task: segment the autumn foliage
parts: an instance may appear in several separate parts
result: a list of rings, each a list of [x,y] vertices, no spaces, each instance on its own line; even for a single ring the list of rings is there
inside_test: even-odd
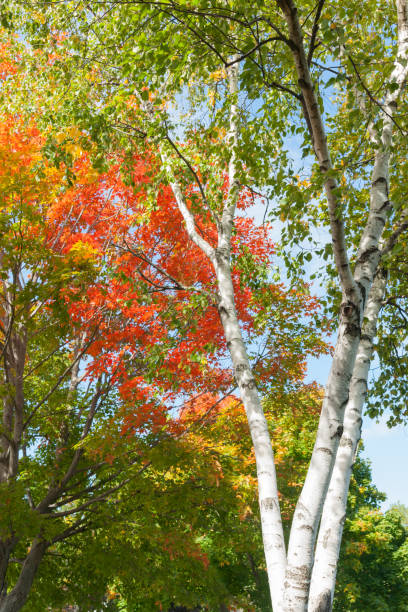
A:
[[[159,163],[151,151],[131,155],[111,154],[102,173],[94,168],[94,146],[87,132],[73,125],[58,132],[40,129],[32,116],[4,113],[0,122],[0,240],[1,276],[0,315],[4,364],[5,406],[17,389],[23,399],[17,415],[22,427],[15,443],[20,450],[20,471],[16,476],[17,485],[0,491],[3,508],[0,537],[15,554],[28,556],[41,529],[41,545],[52,551],[87,528],[103,540],[104,511],[109,517],[109,505],[97,506],[138,475],[138,488],[145,492],[145,524],[151,547],[160,552],[162,563],[192,564],[207,574],[207,583],[212,582],[214,590],[227,598],[208,548],[196,535],[206,529],[208,510],[221,542],[223,535],[217,516],[219,499],[227,492],[232,506],[230,520],[247,522],[248,537],[253,537],[253,504],[256,494],[254,459],[242,406],[233,394],[235,386],[229,355],[219,317],[215,273],[207,258],[189,239],[170,187],[160,180]],[[319,306],[305,285],[291,291],[269,277],[275,250],[268,225],[259,228],[247,214],[254,200],[244,188],[240,195],[232,244],[233,280],[237,313],[252,355],[258,387],[283,394],[302,385],[307,356],[327,350],[313,324]],[[190,502],[185,533],[181,518],[173,518],[163,498],[177,500],[181,490]],[[1,46],[1,78],[6,80],[17,75],[10,44]],[[215,246],[217,233],[209,214],[195,215],[200,232]],[[126,506],[111,535],[120,549],[129,510]],[[193,185],[187,188],[189,208],[194,209],[200,196]],[[99,508],[88,522],[82,519],[83,508]],[[210,490],[204,497],[197,497],[196,485]],[[84,551],[93,549],[92,538],[84,544]],[[16,363],[13,347],[22,346]],[[12,539],[21,526],[23,537]],[[142,538],[136,528],[132,537]],[[59,153],[51,159],[50,149]],[[159,528],[154,513],[160,514]],[[45,572],[53,565],[47,560]],[[243,472],[235,469],[238,460]],[[36,449],[32,456],[25,449]]]
[[[35,240],[42,253],[41,283],[53,282],[55,291],[50,293],[46,305],[48,309],[64,307],[77,333],[87,334],[87,374],[95,379],[103,373],[109,372],[123,399],[123,432],[162,428],[167,421],[166,407],[181,394],[195,394],[210,390],[228,390],[233,384],[224,338],[216,306],[214,273],[204,255],[189,241],[169,187],[161,185],[153,202],[148,190],[153,162],[134,157],[132,186],[126,185],[123,179],[120,160],[114,160],[106,173],[99,175],[93,170],[88,154],[81,149],[80,141],[85,137],[77,129],[69,129],[60,139],[74,157],[72,170],[76,183],[64,185],[64,169],[51,168],[40,154],[44,141],[34,126],[26,127],[9,119],[2,126],[3,142],[13,140],[15,179],[8,174],[2,179],[3,193],[9,181],[15,214],[24,215],[24,242]],[[273,254],[273,248],[265,228],[256,227],[250,219],[240,217],[233,246],[235,260],[234,277],[237,309],[245,332],[254,340],[262,335],[265,325],[257,322],[269,311],[281,321],[314,314],[317,302],[305,293],[285,293],[284,287],[261,277]],[[260,381],[270,378],[300,379],[304,371],[306,354],[296,356],[287,342],[277,343],[277,350],[257,363]],[[249,274],[243,263],[261,276],[251,289],[243,277]],[[202,219],[202,231],[210,241],[215,241],[215,227]],[[248,207],[247,195],[243,192],[240,208]],[[311,335],[308,341],[312,351],[320,350],[311,344]],[[36,179],[37,166],[42,179]]]

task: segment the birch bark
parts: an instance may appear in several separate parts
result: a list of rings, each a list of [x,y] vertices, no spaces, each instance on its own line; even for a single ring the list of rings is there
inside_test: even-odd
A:
[[[360,438],[363,405],[365,400],[370,362],[373,351],[373,341],[376,331],[377,321],[386,286],[386,276],[379,267],[371,289],[364,314],[365,323],[362,332],[350,387],[350,394],[345,413],[344,429],[323,511],[316,550],[310,590],[309,611],[330,610],[334,592],[336,573],[352,467],[358,442]],[[389,209],[391,205],[388,199],[389,168],[393,123],[393,115],[397,100],[405,83],[407,75],[406,62],[408,50],[407,5],[405,1],[397,0],[398,28],[398,55],[390,81],[398,85],[397,91],[387,94],[385,107],[382,133],[377,137],[371,130],[372,138],[376,139],[380,147],[375,160],[372,179],[370,210],[371,214],[361,240],[358,261],[364,252],[378,250],[378,242],[373,243],[373,239],[381,230],[380,225],[385,222],[381,212]]]
[[[323,511],[316,550],[310,591],[309,612],[320,610],[331,609],[335,585],[335,581],[352,466],[361,431],[362,411],[365,399],[370,362],[373,350],[373,344],[378,316],[385,291],[386,281],[385,276],[379,268],[370,292],[364,315],[365,322],[350,387],[350,398],[345,412],[344,429]],[[378,136],[370,129],[371,137],[376,140],[380,148],[376,156],[372,178],[370,216],[362,237],[359,252],[360,260],[364,252],[378,250],[378,243],[373,242],[373,235],[378,236],[379,224],[386,223],[381,213],[391,207],[388,197],[390,152],[393,128],[393,116],[399,96],[407,78],[406,61],[408,57],[408,23],[407,4],[405,0],[397,0],[398,34],[398,54],[390,82],[399,85],[394,93],[389,93],[386,98],[382,133]]]
[[[360,341],[361,327],[366,301],[380,258],[379,243],[387,217],[387,212],[391,205],[388,198],[388,166],[393,124],[392,117],[398,96],[406,80],[407,39],[406,34],[406,0],[397,0],[398,26],[398,57],[389,82],[398,84],[396,91],[388,93],[384,111],[383,129],[380,138],[380,152],[376,157],[373,174],[370,209],[360,242],[354,274],[347,259],[344,225],[336,194],[337,184],[328,172],[332,167],[324,127],[307,60],[296,6],[292,0],[278,0],[287,22],[298,80],[302,93],[304,114],[309,127],[314,148],[321,170],[327,177],[324,184],[328,202],[334,255],[343,296],[340,316],[339,331],[332,366],[326,388],[316,441],[305,483],[294,514],[289,544],[287,568],[285,582],[285,612],[303,612],[307,609],[311,571],[314,559],[314,547],[318,526],[331,476],[338,447],[343,431],[344,411],[349,399],[350,384]]]
[[[362,417],[362,411],[366,396],[368,376],[373,350],[373,342],[376,332],[378,317],[382,304],[386,286],[386,273],[379,269],[372,285],[365,310],[364,324],[350,386],[349,400],[345,412],[344,429],[339,446],[327,496],[324,505],[316,549],[310,589],[308,612],[323,612],[331,609],[335,585],[336,573],[344,522],[346,515],[347,498],[351,474],[361,433]]]
[[[218,295],[218,310],[233,365],[235,377],[246,413],[255,453],[257,470],[259,502],[264,548],[273,610],[282,610],[283,585],[286,562],[286,554],[280,510],[273,450],[267,424],[242,334],[235,306],[231,269],[231,237],[239,188],[237,175],[238,117],[237,99],[238,93],[238,65],[234,64],[228,68],[229,90],[231,100],[229,132],[227,136],[230,152],[228,170],[229,188],[221,219],[218,223],[218,243],[216,248],[212,247],[196,230],[194,218],[187,206],[181,187],[174,178],[169,157],[162,146],[161,157],[180,211],[183,217],[189,237],[209,258],[216,272]]]

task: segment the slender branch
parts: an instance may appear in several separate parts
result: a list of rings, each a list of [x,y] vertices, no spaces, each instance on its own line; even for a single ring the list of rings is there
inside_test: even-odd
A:
[[[193,176],[195,181],[196,182],[202,196],[204,204],[209,208],[207,198],[201,181],[198,176],[197,172],[196,172],[187,158],[182,154],[180,150],[171,138],[167,131],[166,135],[166,139],[174,150],[178,156],[185,164]]]
[[[58,378],[56,383],[50,390],[36,406],[32,410],[30,414],[26,420],[23,425],[23,431],[27,427],[33,418],[40,407],[44,404],[60,385],[64,378],[68,375],[85,353],[93,341],[97,331],[97,327],[92,334],[90,339],[83,349],[71,363]]]
[[[143,473],[152,463],[152,461],[148,461],[145,465],[140,468],[137,473],[127,478],[118,484],[97,496],[78,506],[69,510],[65,511],[57,512],[47,515],[47,518],[58,518],[72,515],[77,513],[82,512],[87,509],[92,505],[98,502],[104,501],[113,493],[124,487],[127,484],[133,479]]]
[[[322,10],[326,0],[319,0],[315,17],[312,29],[309,49],[307,58],[307,62],[310,67],[312,60],[314,51],[318,45],[316,43],[316,39],[318,32],[320,19]]]
[[[402,219],[399,225],[389,237],[380,252],[380,256],[382,257],[391,252],[397,242],[399,237],[408,229],[408,211]]]
[[[394,124],[403,136],[407,136],[407,133],[399,124],[395,119],[392,114],[388,112],[385,108],[383,104],[382,104],[375,98],[366,85],[361,75],[360,74],[354,61],[350,54],[345,55],[349,60],[360,83],[362,87],[370,99],[374,104],[380,108],[381,112],[385,114]]]
[[[161,287],[164,289],[176,289],[187,292],[192,291],[200,293],[210,298],[211,302],[215,303],[214,296],[209,293],[209,292],[197,287],[189,285],[185,285],[179,281],[165,270],[156,264],[142,252],[134,250],[124,239],[124,244],[126,245],[126,249],[120,245],[112,243],[113,246],[126,252],[127,251],[139,259],[152,267],[158,272],[174,283],[175,287]],[[146,281],[155,286],[157,286],[154,282],[143,274],[140,269],[138,269],[139,273]]]
[[[234,59],[229,61],[224,64],[225,68],[231,67],[237,63],[239,63],[244,59],[251,55],[256,51],[262,47],[270,42],[277,41],[282,41],[282,37],[278,36],[276,37],[270,37],[262,41],[260,41],[244,54],[238,55]]]

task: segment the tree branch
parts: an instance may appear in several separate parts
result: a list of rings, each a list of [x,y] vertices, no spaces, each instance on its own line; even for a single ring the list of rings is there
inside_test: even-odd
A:
[[[336,267],[344,294],[349,295],[359,295],[359,291],[353,277],[346,247],[344,223],[340,201],[337,191],[339,187],[335,178],[331,173],[333,169],[327,143],[327,139],[317,98],[312,81],[303,41],[303,37],[299,21],[297,7],[292,0],[276,0],[284,15],[288,25],[291,43],[290,47],[293,55],[298,78],[298,83],[302,93],[302,106],[320,169],[324,177],[324,184],[329,210],[332,241]]]
[[[309,49],[307,59],[308,66],[310,66],[313,58],[313,54],[317,46],[316,42],[316,38],[318,33],[319,25],[320,18],[323,7],[325,3],[325,0],[319,0],[318,2],[317,9],[312,29]]]

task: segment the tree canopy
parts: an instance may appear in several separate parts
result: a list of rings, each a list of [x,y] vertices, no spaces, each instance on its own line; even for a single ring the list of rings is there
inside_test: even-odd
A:
[[[358,505],[352,471],[357,455],[365,400],[369,416],[386,414],[390,426],[407,421],[406,86],[408,72],[408,2],[64,0],[62,2],[13,0],[0,8],[0,289],[2,426],[0,431],[1,518],[0,612],[18,611],[28,599],[36,575],[43,586],[32,606],[45,606],[60,593],[60,604],[69,601],[67,575],[73,581],[82,566],[95,567],[95,576],[103,556],[111,557],[91,591],[87,574],[78,579],[81,605],[90,608],[106,603],[106,589],[120,583],[125,606],[270,606],[261,583],[266,574],[274,612],[315,612],[370,604],[403,607],[406,532],[400,512],[379,513],[376,494]],[[332,365],[324,389],[304,384],[308,357],[330,354]],[[396,585],[377,589],[363,575],[356,584],[348,572],[371,566],[378,584]],[[205,581],[183,591],[193,568],[204,568]],[[383,553],[390,558],[389,574],[377,580]],[[123,566],[130,557],[141,570],[130,577]],[[62,555],[65,564],[57,569],[51,560]],[[161,569],[170,564],[173,576],[165,578]],[[151,559],[156,572],[136,559]],[[338,563],[341,592],[335,590]],[[66,552],[77,543],[79,556]],[[380,367],[369,373],[373,357]],[[261,536],[265,561],[258,555]]]

